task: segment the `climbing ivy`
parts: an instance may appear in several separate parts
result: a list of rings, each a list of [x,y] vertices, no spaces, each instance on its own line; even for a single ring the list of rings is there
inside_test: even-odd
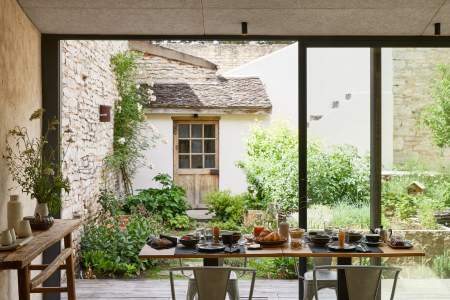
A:
[[[119,98],[115,104],[114,115],[114,129],[113,152],[107,159],[108,166],[113,169],[119,171],[123,185],[126,194],[132,194],[132,178],[138,167],[144,164],[143,157],[144,151],[154,144],[158,138],[155,130],[145,124],[145,115],[143,108],[152,96],[151,88],[147,84],[144,89],[136,83],[136,74],[138,53],[126,51],[117,54],[111,58],[112,67],[116,78],[116,82]]]

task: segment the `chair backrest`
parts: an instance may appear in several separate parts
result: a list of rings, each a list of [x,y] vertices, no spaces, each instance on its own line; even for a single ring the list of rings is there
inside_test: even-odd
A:
[[[317,281],[316,272],[322,270],[329,270],[333,269],[340,270],[344,270],[349,300],[373,300],[377,299],[379,288],[381,281],[381,276],[383,271],[394,271],[395,275],[391,293],[391,300],[394,299],[395,292],[398,276],[401,269],[388,267],[376,266],[319,266],[314,268],[313,274],[316,300],[319,300],[318,295]]]
[[[332,259],[332,257],[313,257],[313,262],[315,267],[316,266],[331,265]]]
[[[256,270],[247,268],[217,267],[183,267],[179,268],[174,268],[170,269],[170,278],[172,299],[176,300],[175,295],[175,291],[173,277],[173,271],[192,271],[195,279],[199,300],[208,300],[212,299],[219,300],[225,299],[227,290],[228,282],[231,271],[240,272],[247,272],[252,273],[252,277],[249,295],[249,300],[252,299],[256,274]]]

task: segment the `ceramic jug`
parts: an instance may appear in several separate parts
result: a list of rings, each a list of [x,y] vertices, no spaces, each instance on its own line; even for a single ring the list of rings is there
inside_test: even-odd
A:
[[[19,200],[19,196],[17,195],[10,195],[10,200],[7,205],[7,211],[8,229],[14,228],[17,233],[18,228],[18,224],[19,224],[23,217],[23,209],[22,204]]]

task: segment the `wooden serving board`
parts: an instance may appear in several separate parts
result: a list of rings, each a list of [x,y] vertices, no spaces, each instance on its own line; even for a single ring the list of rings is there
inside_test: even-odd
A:
[[[21,238],[17,238],[16,240],[13,244],[5,246],[0,246],[0,251],[9,251],[14,250],[25,245],[33,239],[33,236],[29,236],[31,237]]]

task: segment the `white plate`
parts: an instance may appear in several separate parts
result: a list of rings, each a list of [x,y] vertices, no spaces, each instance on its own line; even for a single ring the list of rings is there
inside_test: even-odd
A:
[[[0,246],[0,251],[7,251],[14,250],[25,245],[34,238],[31,235],[30,237],[22,238],[17,238],[15,242],[16,243],[14,243],[10,245]]]

